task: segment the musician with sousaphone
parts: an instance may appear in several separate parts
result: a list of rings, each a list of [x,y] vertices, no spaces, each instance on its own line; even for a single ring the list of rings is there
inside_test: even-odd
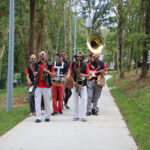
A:
[[[106,65],[103,61],[100,60],[100,53],[102,49],[102,37],[97,34],[91,34],[89,38],[88,36],[87,43],[88,47],[93,53],[91,61],[87,64],[87,73],[91,74],[90,75],[87,81],[88,96],[87,107],[87,111],[86,115],[89,116],[93,114],[94,115],[98,115],[97,107],[98,101],[99,100],[102,88],[105,84],[104,74],[107,74],[107,70]],[[92,105],[93,102],[93,107]]]
[[[68,67],[67,67],[66,63],[63,62],[63,55],[61,53],[57,53],[56,56],[56,61],[54,62],[54,66],[56,74],[56,77],[52,78],[53,83],[52,90],[53,106],[53,112],[52,114],[53,116],[59,114],[57,113],[61,114],[63,113],[62,111],[63,105],[63,101],[65,86],[65,78],[68,71]]]

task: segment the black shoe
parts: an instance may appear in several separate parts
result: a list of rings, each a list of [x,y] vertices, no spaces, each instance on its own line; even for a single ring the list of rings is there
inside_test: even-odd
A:
[[[59,114],[63,114],[63,113],[60,109]]]
[[[66,104],[63,105],[67,108],[65,109],[67,109],[71,108]]]
[[[97,111],[93,109],[92,111],[92,115],[98,115],[98,112]]]
[[[89,116],[93,113],[90,112],[87,112],[86,115]]]
[[[58,115],[58,113],[56,112],[54,112],[50,115],[55,116],[53,115]]]
[[[40,123],[42,121],[38,119],[35,120],[36,123]]]
[[[97,107],[95,111],[98,113],[99,112],[99,108]]]
[[[45,122],[49,122],[51,120],[49,119],[45,119]]]

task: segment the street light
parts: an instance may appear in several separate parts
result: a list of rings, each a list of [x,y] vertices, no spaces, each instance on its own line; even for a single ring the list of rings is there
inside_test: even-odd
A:
[[[77,16],[75,16],[74,19],[75,19],[74,28],[74,55],[76,55],[76,22]],[[75,58],[74,59],[75,61]]]
[[[7,102],[6,111],[8,112],[12,110],[12,106],[13,92],[13,81],[14,65],[14,0],[10,0],[9,16],[9,47],[8,62],[8,79],[6,80],[8,80],[7,84],[8,82],[7,87]]]

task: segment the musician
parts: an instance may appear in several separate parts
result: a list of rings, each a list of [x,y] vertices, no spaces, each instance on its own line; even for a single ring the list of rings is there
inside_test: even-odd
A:
[[[101,86],[97,85],[97,76],[87,81],[88,94],[87,109],[87,116],[90,116],[91,114],[96,115],[98,115],[97,106],[99,104],[97,104],[100,97],[101,92],[102,88]],[[101,70],[106,68],[106,64],[102,61],[100,61],[99,56],[99,54],[98,53],[94,53],[92,56],[92,58],[91,62],[88,63],[87,68],[87,73],[91,74],[89,73],[91,72]],[[107,71],[101,71],[102,74],[107,74]],[[93,103],[93,109],[92,106],[92,101]],[[97,75],[99,75],[98,73]]]
[[[87,92],[86,81],[86,77],[88,77],[88,75],[86,73],[86,64],[83,60],[84,58],[83,53],[82,51],[78,51],[76,55],[75,56],[75,61],[71,64],[70,65],[70,70],[73,75],[72,79],[73,83],[73,88],[72,92],[73,96],[72,95],[73,100],[72,98],[73,104],[72,103],[73,115],[73,121],[79,120],[80,116],[79,115],[79,104],[78,106],[79,100],[79,94],[81,97],[81,121],[85,122],[87,121],[86,118],[86,112],[87,96]],[[81,80],[83,84],[82,84],[81,88],[78,84],[78,80]],[[80,88],[79,92],[78,93],[78,88]]]
[[[61,53],[57,53],[59,54],[56,54],[56,62],[54,62],[54,66],[56,74],[56,77],[51,79],[53,80],[53,83],[52,89],[53,105],[53,111],[52,115],[57,115],[59,111],[59,114],[63,114],[62,110],[63,106],[63,101],[65,86],[64,87],[65,83],[65,76],[68,70],[68,69],[67,65],[63,62],[63,55]]]
[[[90,51],[88,53],[88,59],[86,63],[89,64],[87,63],[91,62],[93,53]]]
[[[56,76],[55,69],[52,63],[47,61],[47,53],[44,51],[42,51],[39,53],[40,61],[38,66],[40,67],[39,72],[37,87],[35,91],[35,100],[36,116],[36,121],[34,122],[38,123],[41,122],[41,100],[42,94],[44,99],[45,115],[45,121],[48,122],[50,121],[50,97],[51,95],[50,88],[52,85],[51,81],[51,77],[55,77]]]
[[[30,90],[31,90],[34,83],[34,79],[35,69],[36,58],[35,54],[31,54],[33,55],[30,55],[30,64],[26,69],[25,73],[26,73],[27,84],[29,88],[28,99],[30,108],[30,112],[29,116],[35,116],[35,105],[34,96],[32,95]]]
[[[66,109],[67,109],[71,108],[68,106],[68,101],[70,97],[72,94],[71,89],[70,89],[66,87],[65,88],[65,92],[64,101],[64,105]],[[67,70],[69,70],[69,61],[67,61],[66,57],[67,55],[65,50],[62,50],[61,53],[63,56],[63,61],[66,65],[67,66]]]

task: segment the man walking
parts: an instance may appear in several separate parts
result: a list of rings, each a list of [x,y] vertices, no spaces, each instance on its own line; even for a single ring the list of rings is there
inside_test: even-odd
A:
[[[51,77],[55,77],[56,76],[55,69],[52,63],[47,61],[47,53],[45,51],[41,51],[39,54],[40,60],[39,64],[38,62],[40,68],[39,71],[38,82],[37,87],[35,91],[35,100],[36,116],[36,121],[34,122],[38,123],[41,122],[41,100],[42,94],[44,99],[45,115],[45,121],[48,122],[50,121],[50,98],[51,94],[50,92],[50,88],[52,85],[51,81]]]

